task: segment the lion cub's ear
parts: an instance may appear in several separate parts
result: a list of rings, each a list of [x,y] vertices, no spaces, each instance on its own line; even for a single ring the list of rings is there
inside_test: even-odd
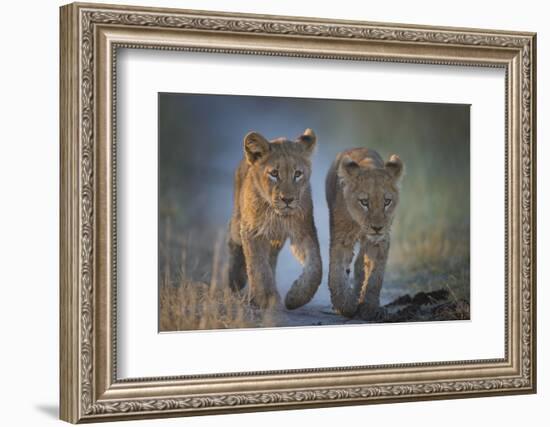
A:
[[[316,144],[316,140],[317,140],[316,136],[312,129],[309,128],[305,130],[303,134],[298,137],[297,142],[303,146],[307,155],[309,156],[314,152]]]
[[[260,134],[256,132],[249,132],[244,139],[244,150],[246,158],[249,164],[253,164],[262,157],[266,155],[270,151],[269,141]]]
[[[345,155],[342,159],[340,165],[340,169],[338,174],[341,178],[345,178],[347,176],[351,177],[358,174],[360,170],[360,167],[358,163],[350,158],[349,156]]]
[[[403,175],[404,169],[404,165],[398,155],[394,154],[390,156],[390,158],[385,164],[385,168],[390,174],[393,178],[395,182],[399,182]]]

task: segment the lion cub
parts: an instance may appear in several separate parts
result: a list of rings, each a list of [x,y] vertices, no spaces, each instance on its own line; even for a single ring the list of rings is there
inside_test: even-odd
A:
[[[229,282],[232,289],[237,291],[243,288],[247,280],[249,285],[249,301],[262,308],[272,307],[281,303],[275,284],[275,270],[278,255],[286,240],[290,239],[292,252],[304,267],[302,274],[293,284],[285,298],[285,306],[290,309],[298,308],[311,300],[320,284],[322,276],[322,268],[319,244],[313,217],[313,208],[310,183],[311,169],[310,159],[316,144],[316,137],[312,129],[308,129],[294,141],[281,138],[269,141],[257,132],[249,132],[244,139],[244,157],[236,171],[234,183],[234,203],[229,234]]]
[[[397,155],[393,155],[385,163],[376,151],[363,148],[358,148],[339,153],[329,169],[326,179],[326,196],[329,210],[330,228],[330,250],[329,283],[332,303],[335,309],[347,317],[352,317],[357,312],[365,320],[373,320],[380,316],[379,300],[390,243],[390,232],[393,219],[399,199],[399,184],[405,167]],[[354,245],[359,242],[359,251],[354,266],[354,286],[349,285],[350,266],[354,255]]]

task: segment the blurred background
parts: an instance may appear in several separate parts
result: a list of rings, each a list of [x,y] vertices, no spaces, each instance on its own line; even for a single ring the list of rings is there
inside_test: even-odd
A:
[[[309,127],[313,129],[318,137],[317,150],[313,158],[312,186],[315,217],[324,265],[324,280],[313,301],[303,309],[306,319],[312,310],[330,310],[330,301],[327,284],[329,233],[324,187],[325,173],[338,152],[354,147],[364,146],[377,150],[385,160],[393,153],[398,154],[407,166],[392,235],[392,244],[381,298],[383,305],[403,295],[446,288],[454,298],[469,301],[470,187],[470,145],[469,105],[238,96],[159,93],[159,275],[161,284],[178,288],[181,283],[210,285],[213,279],[213,263],[223,256],[223,236],[231,215],[234,171],[242,157],[243,135],[252,130],[262,133],[268,139],[284,136],[293,139]],[[292,256],[287,245],[278,260],[277,285],[282,297],[302,268]]]

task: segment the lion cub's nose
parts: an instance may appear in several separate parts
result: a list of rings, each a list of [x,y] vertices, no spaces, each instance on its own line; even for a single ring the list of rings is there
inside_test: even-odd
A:
[[[281,199],[287,206],[294,201],[294,198],[292,197],[283,197],[282,195]]]
[[[379,233],[383,228],[383,226],[371,226],[372,229],[377,233]]]

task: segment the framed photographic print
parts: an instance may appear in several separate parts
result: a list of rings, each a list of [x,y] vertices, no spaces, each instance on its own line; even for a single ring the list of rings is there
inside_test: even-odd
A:
[[[449,28],[75,3],[61,8],[61,347],[60,351],[61,419],[74,423],[81,422],[528,393],[536,392],[536,326],[535,33]]]

